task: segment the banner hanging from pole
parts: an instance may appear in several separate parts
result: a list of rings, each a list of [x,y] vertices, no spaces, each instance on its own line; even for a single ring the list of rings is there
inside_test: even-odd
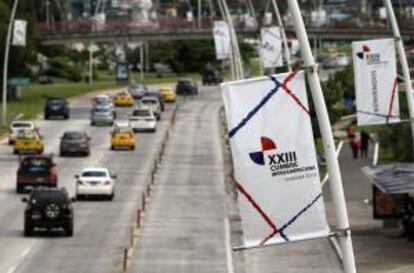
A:
[[[214,23],[213,34],[214,41],[216,54],[216,58],[219,60],[230,59],[231,49],[230,30],[228,24],[224,21],[215,21]]]
[[[244,247],[248,248],[329,236],[330,229],[327,223],[318,168],[303,72],[295,72],[226,83],[222,84],[222,88],[229,131],[229,135],[234,165],[235,178],[239,195],[238,199],[244,236]]]
[[[358,125],[366,125],[383,124],[400,122],[400,115],[398,95],[396,62],[395,45],[394,39],[381,39],[377,40],[352,42],[355,85],[356,91],[357,117]]]
[[[16,46],[20,46],[25,47],[26,45],[26,39],[27,21],[23,20],[16,20],[14,21],[13,30],[13,34],[12,45]]]
[[[261,38],[260,55],[263,68],[273,68],[283,66],[282,44],[281,29],[278,27],[269,27],[261,29]]]

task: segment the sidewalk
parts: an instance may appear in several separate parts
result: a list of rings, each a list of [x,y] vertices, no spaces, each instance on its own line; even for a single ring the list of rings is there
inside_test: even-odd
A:
[[[351,151],[348,144],[345,144],[339,158],[344,187],[351,226],[357,267],[359,273],[380,273],[384,272],[403,273],[410,273],[414,272],[414,242],[410,242],[405,238],[396,238],[396,236],[387,235],[382,228],[382,221],[374,220],[372,216],[372,207],[365,203],[364,200],[372,198],[372,189],[366,177],[361,171],[361,167],[371,165],[371,159],[360,159],[352,160]],[[334,219],[332,206],[327,203],[328,219]]]

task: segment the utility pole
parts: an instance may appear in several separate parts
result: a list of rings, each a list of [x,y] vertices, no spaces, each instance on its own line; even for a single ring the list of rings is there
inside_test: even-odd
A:
[[[231,51],[229,57],[232,80],[234,80],[237,78],[236,73],[236,66],[234,54],[234,50],[233,46],[231,45],[230,49]],[[224,7],[222,1],[223,0],[217,0],[221,16],[227,23],[227,24],[230,29],[230,25],[228,24],[227,15],[224,9]],[[226,60],[223,60],[223,64],[224,62]],[[230,40],[232,40],[231,37]],[[230,43],[232,44],[232,42]]]
[[[2,125],[5,126],[7,125],[7,97],[8,75],[9,53],[10,49],[11,37],[13,28],[13,24],[15,19],[16,12],[19,0],[15,0],[13,6],[10,17],[5,46],[4,62],[3,69],[3,84],[2,105]]]
[[[396,42],[396,46],[397,52],[399,58],[404,80],[409,113],[411,122],[411,129],[413,145],[414,150],[414,104],[413,91],[410,73],[406,55],[404,48],[403,42],[395,15],[394,9],[390,0],[384,0],[384,6],[386,7],[388,16],[388,20],[393,32],[394,38]]]
[[[201,28],[202,26],[202,17],[201,19],[202,13],[202,0],[198,0],[198,28]]]
[[[89,44],[89,48],[88,46],[89,52],[89,85],[92,85],[93,83],[93,51],[92,44]]]
[[[222,0],[223,2],[224,11],[226,15],[230,30],[230,35],[235,56],[234,56],[236,67],[235,65],[236,71],[236,78],[240,80],[244,78],[243,64],[242,63],[240,51],[236,34],[234,26],[232,17],[229,10],[226,0]]]
[[[338,223],[337,232],[340,245],[342,252],[344,269],[345,273],[356,273],[355,261],[354,256],[347,210],[340,171],[338,161],[336,155],[335,146],[327,109],[318,74],[318,68],[314,59],[301,13],[297,0],[289,0],[288,3],[293,20],[295,31],[299,41],[304,64],[313,100],[322,138],[327,165],[328,172],[330,179],[330,189]]]
[[[285,59],[286,63],[287,63],[288,71],[290,71],[292,70],[291,65],[291,58],[288,43],[285,27],[280,11],[276,2],[276,0],[272,0],[272,2],[278,23],[279,26],[281,30],[281,34],[283,43]]]
[[[140,80],[142,84],[144,80],[144,44],[145,43],[141,42],[140,47]]]

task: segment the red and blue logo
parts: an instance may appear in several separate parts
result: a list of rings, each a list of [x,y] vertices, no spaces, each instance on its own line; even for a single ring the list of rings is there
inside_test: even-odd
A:
[[[250,159],[255,163],[259,165],[265,165],[265,159],[264,152],[267,151],[275,150],[278,148],[277,147],[274,141],[271,139],[267,137],[263,137],[263,135],[260,140],[261,140],[261,151],[260,151],[249,153]]]
[[[357,54],[357,57],[361,59],[361,60],[365,60],[364,59],[365,54],[369,53],[371,51],[370,47],[366,46],[368,45],[363,45],[362,50],[363,51],[357,52],[356,56]]]

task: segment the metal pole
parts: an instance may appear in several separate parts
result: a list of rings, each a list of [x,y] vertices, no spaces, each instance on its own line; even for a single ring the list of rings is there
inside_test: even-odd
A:
[[[281,31],[282,40],[284,45],[284,50],[285,60],[287,63],[288,70],[290,71],[292,70],[291,63],[291,58],[289,49],[288,44],[284,23],[281,16],[280,11],[276,2],[276,0],[272,0],[272,2],[275,12],[279,27],[280,27]]]
[[[144,80],[144,45],[142,42],[140,45],[140,78],[141,84]]]
[[[236,34],[232,18],[226,0],[223,0],[223,4],[224,10],[226,14],[229,26],[230,26],[230,32],[231,36],[232,44],[234,48],[235,59],[236,67],[236,75],[237,79],[242,79],[244,78],[244,74],[240,51]]]
[[[92,85],[93,83],[93,53],[92,44],[89,44],[89,85]]]
[[[202,24],[201,18],[202,8],[202,0],[198,0],[198,28],[201,28]]]
[[[17,8],[19,0],[15,0],[14,3],[11,13],[6,40],[4,59],[3,74],[3,80],[2,113],[2,125],[5,126],[7,125],[7,99],[8,71],[9,55],[11,39],[13,25]]]
[[[149,43],[145,43],[145,67],[146,67],[145,71],[148,73],[150,69],[150,58]]]
[[[234,51],[233,47],[231,45],[230,59],[230,68],[231,72],[232,80],[234,80],[238,77],[236,77],[235,66],[236,66],[235,64],[234,55],[233,51]],[[219,8],[221,15],[221,16],[227,23],[227,16],[224,10],[223,4],[221,1],[223,0],[217,0]],[[230,28],[229,24],[228,27]]]
[[[384,0],[384,4],[387,10],[389,22],[391,26],[396,43],[397,54],[398,54],[403,75],[405,88],[406,90],[406,94],[408,105],[409,113],[411,121],[411,129],[413,145],[414,150],[414,103],[412,83],[406,55],[404,48],[403,42],[398,25],[395,15],[393,7],[390,0]]]
[[[338,224],[338,228],[342,233],[339,239],[343,255],[344,271],[347,273],[356,273],[355,263],[350,228],[342,182],[341,175],[335,149],[332,131],[326,106],[318,74],[317,65],[314,60],[305,27],[297,0],[289,0],[288,4],[292,16],[296,34],[300,43],[301,51],[303,57],[304,65],[307,70],[307,76],[320,128],[327,165],[328,173],[330,177],[330,186],[332,198],[336,214]]]

